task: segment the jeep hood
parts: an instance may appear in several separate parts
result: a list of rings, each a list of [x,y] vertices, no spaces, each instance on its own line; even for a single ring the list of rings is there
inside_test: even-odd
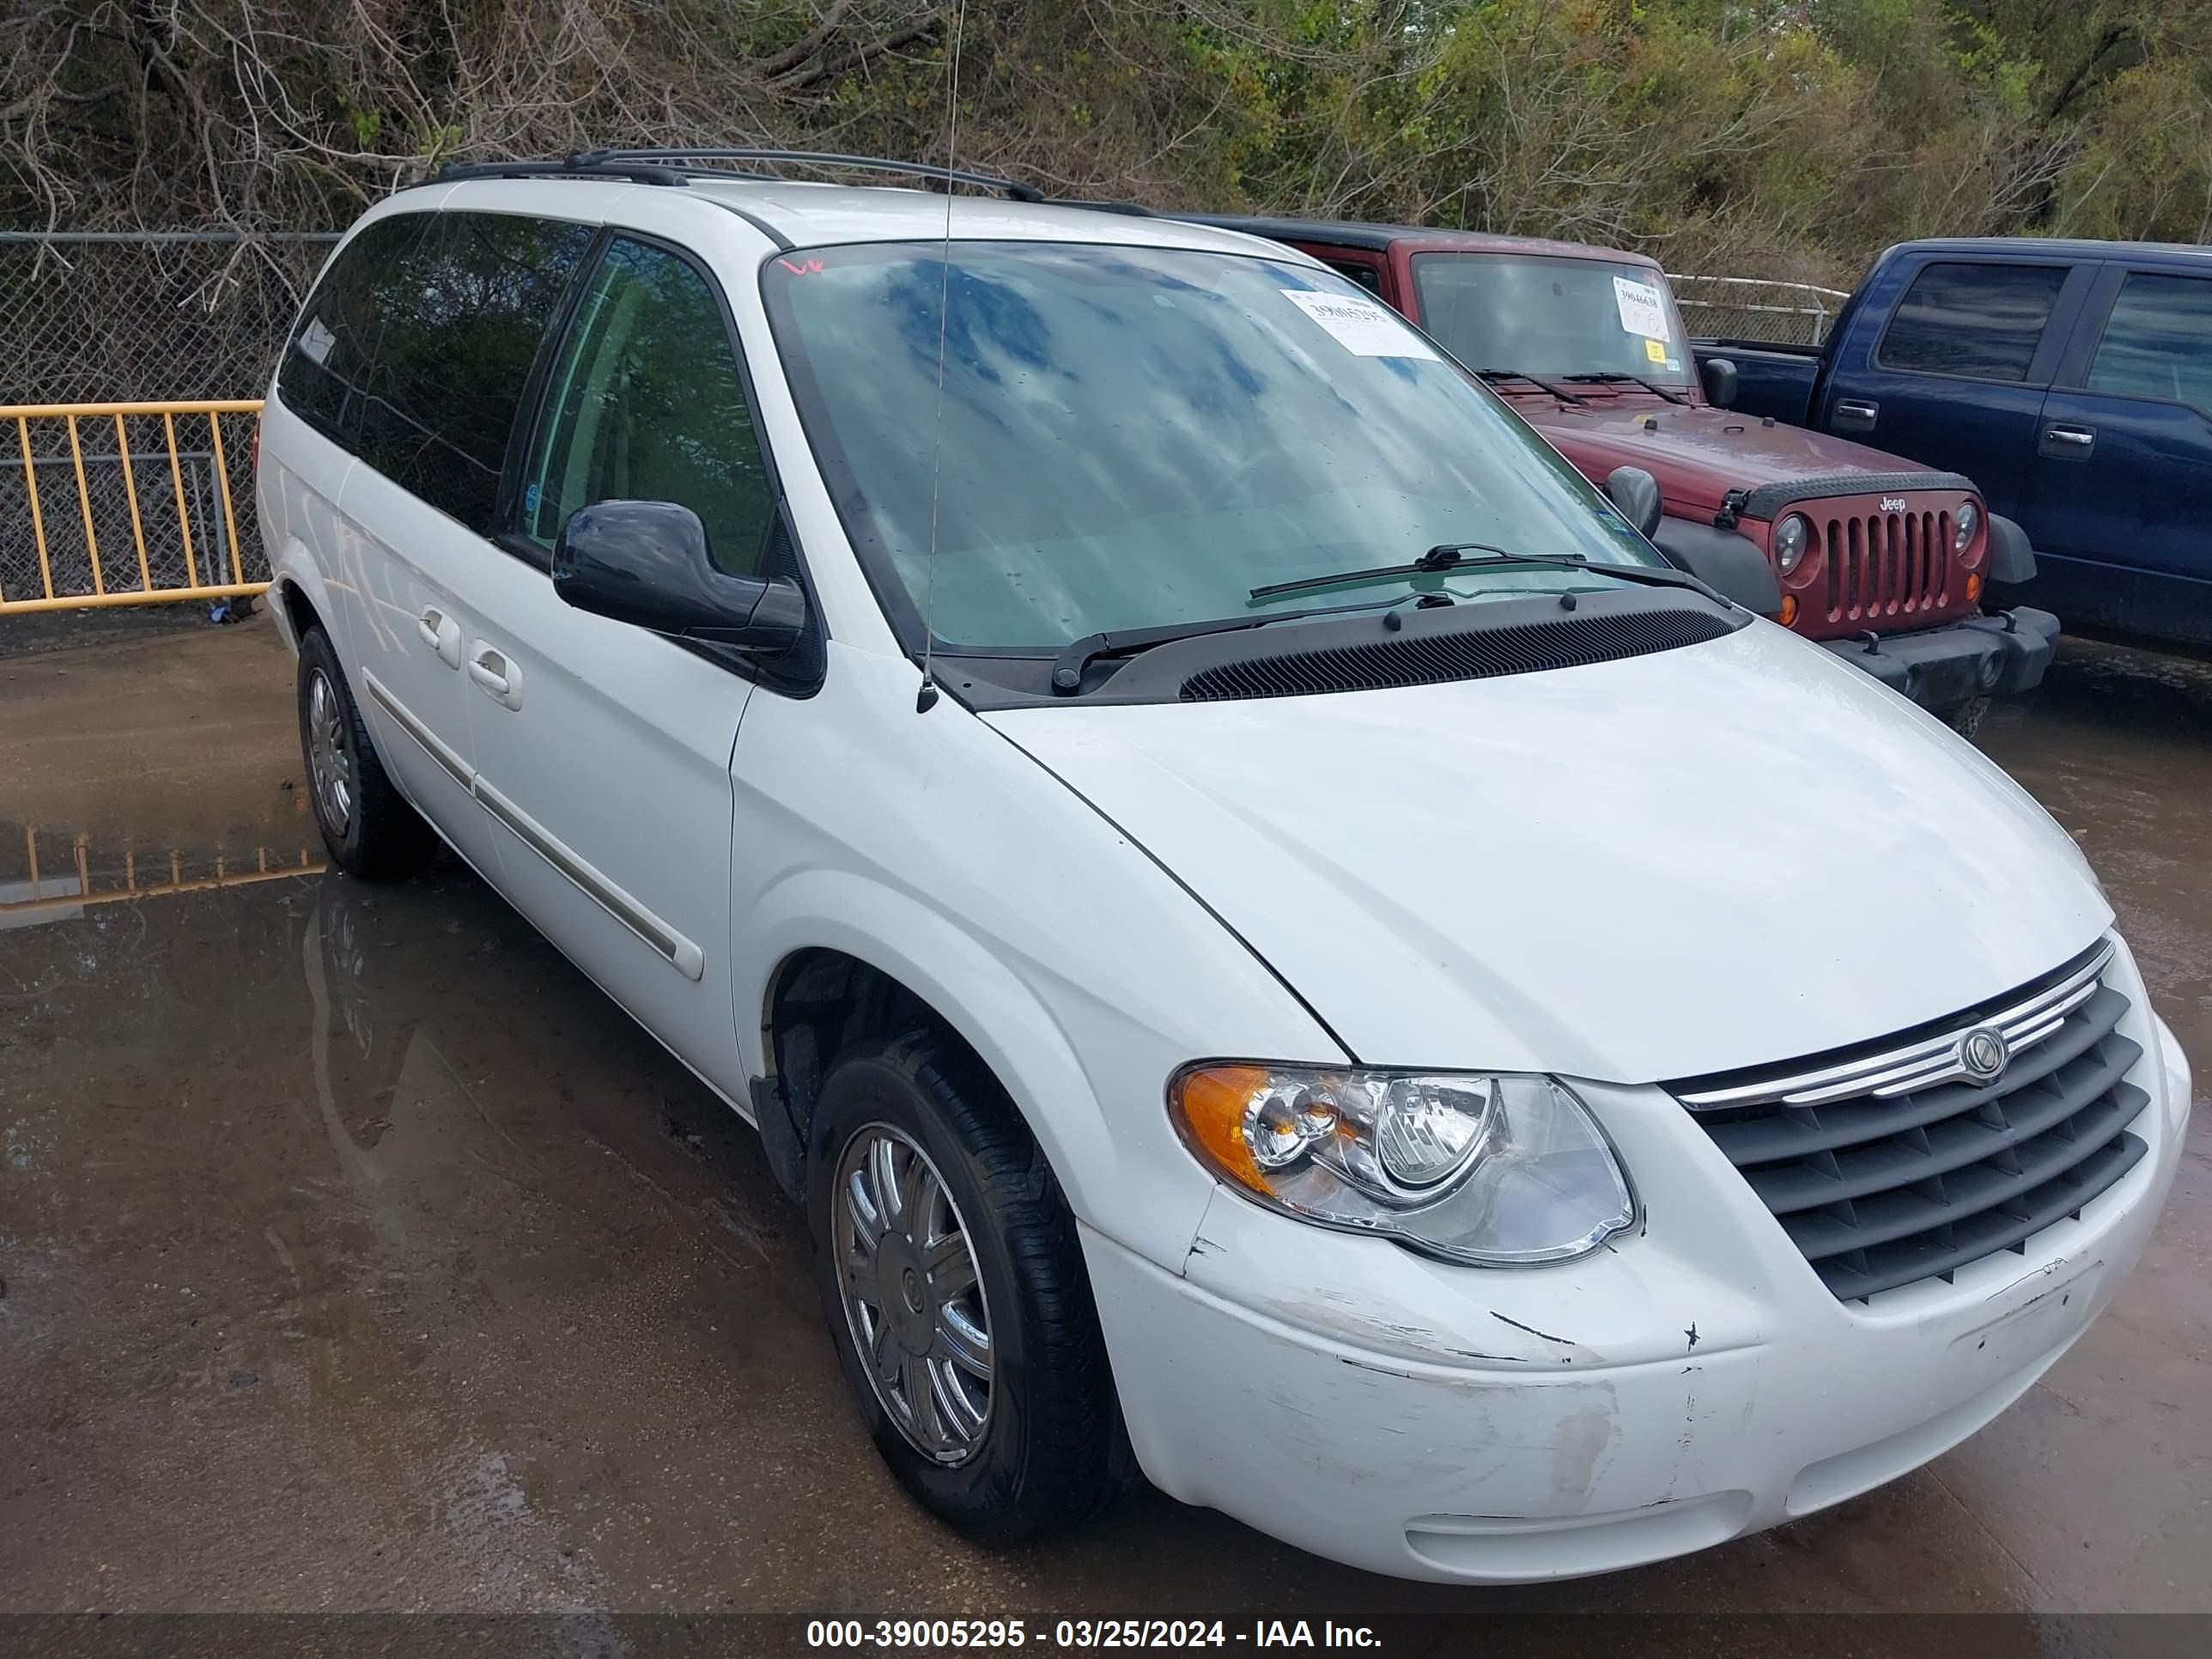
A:
[[[1362,1062],[1545,1071],[1619,1082],[1666,1080],[1802,1056],[1895,1032],[2005,992],[2063,963],[2110,926],[2111,913],[2074,843],[2018,785],[1938,722],[1780,628],[1760,622],[1715,642],[1612,663],[1429,687],[1225,702],[1016,708],[984,717],[1142,847],[1250,946]]]
[[[1883,489],[1883,480],[1927,471],[1895,456],[1849,441],[1702,405],[1685,408],[1640,398],[1620,398],[1581,410],[1521,404],[1519,412],[1587,476],[1601,479],[1620,465],[1641,465],[1660,480],[1667,506],[1710,515],[1729,489],[1753,489],[1764,485],[1865,471],[1869,493]]]

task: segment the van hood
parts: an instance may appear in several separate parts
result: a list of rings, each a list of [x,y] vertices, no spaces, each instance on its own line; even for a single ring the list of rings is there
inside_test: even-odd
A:
[[[1588,476],[1601,479],[1620,465],[1641,465],[1660,480],[1668,507],[1698,514],[1713,513],[1729,490],[1864,472],[1869,494],[1883,488],[1884,479],[1925,475],[1925,470],[1893,455],[1836,437],[1703,405],[1683,407],[1642,396],[1607,397],[1600,392],[1585,410],[1527,400],[1516,406],[1539,432]]]
[[[1155,858],[1250,946],[1363,1063],[1542,1071],[1629,1084],[1672,1079],[1796,1058],[1891,1034],[2006,992],[2065,962],[2110,926],[2112,914],[2075,845],[2022,789],[1939,722],[1781,628],[1761,621],[1717,641],[1611,663],[1443,685],[1243,702],[1013,708],[983,716]]]

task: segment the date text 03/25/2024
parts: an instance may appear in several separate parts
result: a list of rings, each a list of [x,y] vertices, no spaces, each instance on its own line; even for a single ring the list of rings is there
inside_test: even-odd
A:
[[[1257,1620],[1244,1626],[1220,1620],[1116,1619],[1060,1619],[1048,1624],[1020,1619],[937,1619],[909,1620],[836,1620],[808,1621],[806,1645],[818,1649],[1019,1649],[1032,1646],[1065,1650],[1210,1647],[1378,1649],[1382,1644],[1370,1626],[1302,1620]]]

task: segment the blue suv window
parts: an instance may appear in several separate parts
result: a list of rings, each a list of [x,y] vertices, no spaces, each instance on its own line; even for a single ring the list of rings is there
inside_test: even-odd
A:
[[[1928,264],[1908,288],[1880,344],[1879,362],[1884,368],[1959,377],[2012,381],[2024,381],[2068,271],[2063,266],[1942,262]]]
[[[2185,403],[2212,412],[2212,281],[2193,277],[2136,273],[2129,275],[2111,313],[2088,374],[2086,388],[2095,392]]]

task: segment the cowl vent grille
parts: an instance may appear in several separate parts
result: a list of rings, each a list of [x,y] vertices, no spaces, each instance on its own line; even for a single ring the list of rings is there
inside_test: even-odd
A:
[[[1413,635],[1254,658],[1208,666],[1182,681],[1179,697],[1185,702],[1252,699],[1395,688],[1507,676],[1593,665],[1680,648],[1722,638],[1735,630],[1732,619],[1698,610],[1658,610],[1614,615],[1563,616],[1559,619],[1423,636]]]

